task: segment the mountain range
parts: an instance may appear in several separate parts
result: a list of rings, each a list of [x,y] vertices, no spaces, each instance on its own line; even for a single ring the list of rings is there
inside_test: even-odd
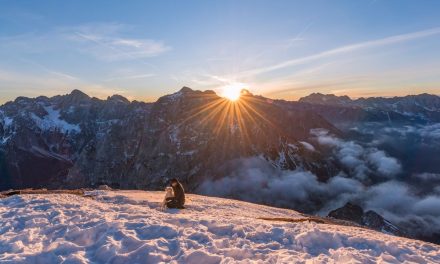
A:
[[[310,111],[286,111],[271,100],[248,93],[242,96],[241,105],[233,104],[210,91],[200,92],[184,87],[179,92],[159,98],[156,103],[130,102],[118,94],[103,100],[92,98],[78,90],[66,95],[49,98],[43,97],[32,99],[21,97],[0,107],[1,171],[0,186],[3,190],[9,188],[44,187],[54,188],[64,186],[75,188],[105,184],[115,187],[128,188],[159,188],[171,178],[179,178],[190,188],[195,187],[201,177],[217,177],[223,173],[225,164],[235,159],[250,156],[261,156],[283,169],[293,169],[300,166],[317,173],[324,179],[331,176],[328,172],[336,169],[331,162],[324,162],[317,152],[308,153],[307,148],[299,142],[307,138],[310,128],[323,127],[335,133],[340,132],[322,117]]]
[[[19,97],[13,101],[0,106],[0,190],[26,188],[71,188],[94,187],[105,184],[114,188],[131,189],[162,189],[171,178],[178,178],[191,192],[204,192],[207,181],[216,183],[228,176],[233,175],[244,159],[257,159],[280,171],[308,172],[317,177],[315,185],[324,184],[342,175],[344,179],[355,178],[367,186],[388,181],[391,176],[406,182],[417,181],[414,175],[432,175],[433,181],[438,182],[440,169],[432,155],[420,162],[387,141],[371,146],[379,137],[373,134],[381,129],[387,129],[385,133],[411,133],[420,132],[420,139],[429,145],[426,150],[418,149],[420,153],[440,153],[440,149],[434,144],[429,144],[429,140],[436,140],[440,132],[437,124],[440,120],[440,96],[426,94],[388,98],[362,98],[353,100],[346,96],[325,95],[317,93],[304,97],[297,101],[275,100],[252,94],[244,89],[239,101],[232,102],[219,96],[213,91],[196,91],[184,86],[180,91],[160,98],[154,103],[130,101],[119,95],[113,95],[104,100],[93,98],[77,89],[66,95],[33,98]],[[321,194],[312,197],[317,200],[312,207],[302,203],[283,203],[283,207],[301,208],[305,212],[316,212],[327,203]],[[270,179],[261,181],[261,188],[273,187]],[[419,191],[438,192],[434,187],[420,186]],[[239,193],[227,194],[234,198],[253,200]],[[332,210],[345,204],[346,199],[334,205]],[[386,153],[390,153],[399,158],[395,163]],[[261,203],[278,204],[268,199],[262,199]],[[364,164],[357,164],[363,157],[367,160]],[[360,149],[366,153],[352,154]]]

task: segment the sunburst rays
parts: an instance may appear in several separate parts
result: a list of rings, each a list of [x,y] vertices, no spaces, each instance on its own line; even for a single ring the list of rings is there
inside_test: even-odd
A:
[[[187,123],[195,121],[200,124],[202,129],[207,128],[211,129],[211,132],[214,137],[218,137],[222,133],[226,133],[228,137],[220,137],[228,141],[233,139],[236,144],[238,139],[242,141],[245,145],[251,145],[253,139],[255,141],[255,135],[252,135],[251,129],[260,128],[263,126],[268,126],[274,129],[278,128],[276,124],[267,115],[263,108],[270,107],[271,102],[259,97],[254,96],[247,92],[240,91],[241,95],[239,99],[234,101],[226,98],[210,94],[201,94],[192,99],[201,103],[187,112],[185,119],[181,121],[179,125],[183,126]],[[230,142],[224,142],[225,145],[232,143]]]

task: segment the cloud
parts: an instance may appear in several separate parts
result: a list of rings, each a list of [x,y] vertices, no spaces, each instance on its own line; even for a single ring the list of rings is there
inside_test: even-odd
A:
[[[423,184],[423,179],[430,177],[434,180],[436,174],[440,174],[440,167],[438,161],[438,155],[440,146],[440,142],[438,137],[440,132],[440,125],[437,123],[425,125],[415,122],[411,125],[400,125],[395,123],[385,125],[379,122],[359,122],[350,131],[357,131],[353,135],[364,142],[363,147],[368,147],[386,150],[388,155],[392,156],[398,159],[402,167],[402,171],[398,176],[412,182],[421,190],[430,190],[435,187],[429,184]]]
[[[240,199],[248,201],[295,209],[303,212],[316,214],[324,216],[330,211],[342,206],[347,202],[353,202],[359,204],[366,210],[374,210],[395,224],[405,229],[413,231],[415,235],[429,236],[440,231],[440,188],[430,188],[421,192],[417,185],[404,182],[405,178],[398,177],[402,170],[400,162],[395,158],[388,155],[385,151],[372,147],[365,146],[358,142],[345,140],[331,135],[325,129],[316,129],[311,131],[310,142],[314,142],[316,151],[327,151],[321,147],[330,149],[329,159],[338,160],[344,169],[332,177],[326,182],[320,182],[314,173],[300,169],[292,171],[285,171],[273,167],[270,162],[260,157],[253,157],[236,160],[231,163],[231,170],[222,178],[205,180],[199,187],[197,191],[203,194]],[[440,179],[439,173],[421,173],[413,175],[413,179],[420,180],[425,184],[432,184]]]
[[[125,80],[140,79],[148,78],[156,76],[157,75],[150,73],[146,73],[148,74],[138,74],[123,76],[118,76],[109,78],[103,81]]]
[[[418,196],[414,194],[409,185],[402,182],[390,181],[373,186],[363,193],[359,194],[359,200],[363,201],[364,207],[374,210],[381,214],[387,219],[408,230],[412,231],[418,235],[429,236],[440,231],[440,196],[437,194],[430,194],[423,196]]]
[[[151,65],[143,59],[158,56],[172,49],[162,41],[151,38],[139,37],[133,34],[133,27],[128,25],[116,23],[91,23],[74,26],[57,27],[45,32],[31,32],[14,36],[0,37],[0,46],[4,48],[13,48],[28,53],[55,52],[53,51],[72,52],[79,52],[86,54],[103,61],[113,61],[136,60],[141,63]]]
[[[22,59],[22,61],[38,67],[47,73],[66,79],[71,80],[77,80],[80,79],[70,74],[58,71],[53,70],[41,64],[30,60],[24,59]]]
[[[3,88],[3,95],[0,99],[0,104],[21,95],[31,96],[46,95],[52,95],[69,92],[73,89],[80,89],[92,95],[105,98],[114,92],[121,93],[129,88],[122,89],[115,84],[109,82],[117,80],[137,80],[157,75],[157,67],[149,62],[148,58],[161,55],[172,48],[161,41],[142,36],[135,35],[132,26],[118,23],[91,23],[72,26],[55,27],[45,31],[35,31],[16,35],[0,36],[0,51],[6,56],[0,66],[0,84]],[[128,65],[136,70],[109,75],[110,74]],[[88,70],[77,67],[78,60],[87,62]],[[119,62],[112,65],[108,64],[102,64],[102,62]],[[97,65],[102,65],[100,69],[90,69]],[[103,80],[103,74],[107,74],[107,80]],[[42,56],[48,53],[52,56]],[[93,70],[96,74],[90,74]],[[22,91],[18,95],[17,91]]]
[[[349,201],[360,205],[366,210],[374,210],[395,224],[413,231],[417,235],[430,235],[436,232],[440,232],[440,197],[438,193],[433,193],[422,196],[416,195],[408,184],[394,179],[376,184],[368,185],[355,178],[349,178],[345,173],[340,173],[331,178],[326,182],[320,182],[313,173],[299,169],[292,171],[285,171],[272,167],[269,162],[259,157],[253,157],[234,161],[235,169],[225,177],[218,179],[204,181],[197,190],[201,194],[239,199],[247,201],[294,209],[304,212],[326,216],[330,211],[340,207]]]
[[[131,38],[121,37],[122,34],[130,31],[130,27],[122,24],[110,23],[108,24],[92,24],[75,27],[70,27],[60,28],[59,30],[64,37],[68,40],[77,42],[84,45],[82,48],[87,52],[99,59],[108,61],[112,61],[140,59],[158,56],[171,49],[171,47],[166,45],[161,41],[152,39],[140,38]]]
[[[419,215],[431,215],[440,217],[440,197],[438,196],[430,196],[418,201],[415,203],[413,208],[415,213]]]
[[[423,173],[417,173],[412,175],[412,177],[416,178],[418,180],[426,181],[430,182],[435,181],[437,182],[440,181],[440,173],[433,173],[425,172]]]
[[[427,137],[433,139],[440,139],[440,123],[436,123],[436,124],[424,126],[420,128],[419,129],[418,131],[422,137]]]
[[[89,46],[85,49],[97,58],[108,61],[128,60],[145,58],[158,56],[171,48],[167,46],[162,42],[149,39],[123,39],[94,35],[89,35],[78,32],[74,33],[81,39],[97,44],[94,46]]]
[[[321,59],[326,58],[333,56],[365,49],[379,47],[413,40],[431,36],[440,34],[440,28],[434,28],[430,29],[406,34],[397,35],[375,40],[368,41],[344,46],[338,48],[332,49],[325,51],[312,55],[300,58],[288,60],[272,65],[260,68],[258,68],[242,72],[243,76],[251,75],[252,76],[261,74],[293,66],[300,65]]]
[[[414,197],[410,194],[408,186],[406,184],[396,181],[388,181],[369,188],[366,193],[362,195],[366,199],[365,204],[368,208],[380,211],[387,211],[399,214],[403,214],[409,209],[408,205],[414,203]]]
[[[394,158],[387,156],[387,155],[384,151],[372,149],[374,150],[372,152],[368,154],[368,161],[370,161],[377,170],[382,175],[389,177],[392,177],[397,174],[401,171],[401,166],[399,162]]]
[[[410,126],[410,125],[394,127],[387,127],[382,130],[387,133],[397,133],[401,135],[402,136],[407,136],[410,134],[417,134],[423,137],[431,139],[440,139],[440,123],[434,123],[436,124],[426,125],[414,125]]]
[[[319,144],[330,147],[335,155],[343,166],[345,167],[352,176],[360,180],[369,180],[372,175],[376,175],[387,178],[393,178],[401,172],[401,163],[396,159],[389,156],[383,151],[373,147],[365,147],[360,144],[353,141],[345,141],[329,134],[327,130],[323,129],[312,129],[311,133],[316,139]]]
[[[258,157],[253,158],[241,159],[233,162],[235,168],[228,176],[215,180],[207,180],[199,187],[199,191],[204,194],[225,197],[235,198],[258,203],[275,205],[281,207],[294,208],[304,211],[311,212],[319,210],[325,200],[329,200],[329,197],[336,198],[341,194],[354,193],[358,191],[363,185],[354,180],[337,176],[331,179],[327,184],[319,182],[316,176],[310,172],[302,170],[288,171],[283,171],[273,167],[268,161]]]
[[[419,235],[430,235],[440,231],[440,220],[439,216],[440,200],[440,191],[434,188],[420,188],[417,184],[404,182],[398,177],[402,171],[402,166],[400,161],[375,147],[364,146],[359,142],[342,140],[331,135],[325,130],[319,129],[310,131],[317,139],[318,143],[332,148],[333,155],[348,169],[348,174],[352,180],[363,186],[362,189],[355,184],[351,185],[356,187],[339,190],[339,196],[330,195],[326,197],[327,201],[318,213],[325,215],[331,210],[340,207],[349,201],[357,203],[367,210],[374,210],[392,222]],[[407,126],[391,131],[401,133],[414,133],[419,135],[424,131],[429,131],[429,135],[437,128],[433,125],[418,128]],[[435,173],[419,173],[412,177],[423,181],[425,186],[427,182],[431,184],[440,179],[439,175]],[[329,184],[335,177],[326,184],[329,194],[334,187]],[[370,127],[367,131],[383,134]],[[377,179],[377,175],[382,176]],[[366,129],[362,126],[361,130]]]

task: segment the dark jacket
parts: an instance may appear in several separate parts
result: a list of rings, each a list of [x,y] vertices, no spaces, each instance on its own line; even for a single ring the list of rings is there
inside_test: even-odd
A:
[[[174,195],[174,199],[177,201],[178,205],[178,206],[183,207],[183,206],[185,203],[185,194],[183,186],[179,183],[181,182],[177,182],[177,185],[175,186],[170,185],[173,189]]]

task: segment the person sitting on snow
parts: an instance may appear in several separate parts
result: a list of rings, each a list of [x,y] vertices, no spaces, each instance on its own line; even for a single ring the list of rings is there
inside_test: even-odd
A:
[[[185,199],[185,193],[183,187],[179,181],[176,178],[172,178],[170,182],[174,195],[173,197],[166,198],[166,207],[171,208],[184,209]]]

